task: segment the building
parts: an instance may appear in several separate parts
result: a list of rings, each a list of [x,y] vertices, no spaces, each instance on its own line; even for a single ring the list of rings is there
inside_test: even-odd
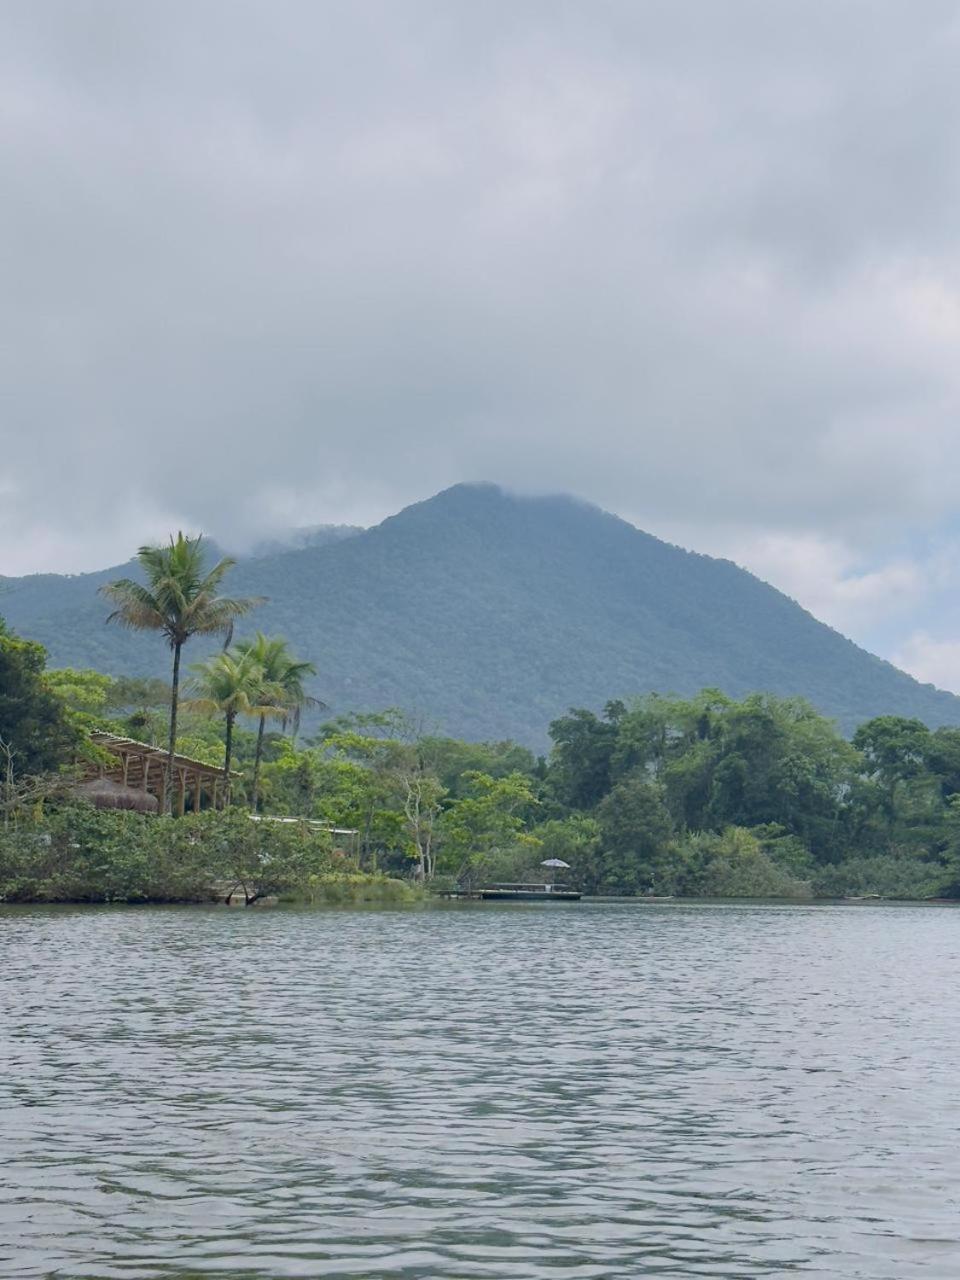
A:
[[[95,730],[90,736],[93,744],[112,758],[112,762],[87,763],[78,791],[98,807],[156,812],[166,812],[166,775],[168,754],[166,750],[122,736]],[[203,808],[219,808],[223,804],[225,792],[223,769],[176,753],[173,760],[173,811],[182,814],[188,808],[198,812]],[[232,771],[231,778],[240,776]]]

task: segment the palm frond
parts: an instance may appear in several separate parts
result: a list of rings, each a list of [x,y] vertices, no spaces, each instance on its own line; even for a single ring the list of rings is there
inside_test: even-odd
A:
[[[122,579],[102,586],[99,590],[102,595],[117,606],[108,616],[107,621],[130,629],[141,630],[165,630],[168,620],[161,603],[152,592],[141,584],[131,579]]]
[[[189,606],[185,613],[185,623],[191,634],[216,634],[226,632],[234,622],[265,601],[263,597],[236,599],[225,597],[197,597]]]

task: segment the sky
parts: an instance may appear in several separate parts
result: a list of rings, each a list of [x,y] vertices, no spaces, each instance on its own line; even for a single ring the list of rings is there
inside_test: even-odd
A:
[[[935,0],[575,0],[4,0],[0,19],[0,574],[103,568],[174,528],[211,531],[237,547],[299,524],[370,523],[460,480],[493,480],[520,492],[574,492],[669,540],[744,564],[842,631],[923,679],[960,692],[960,133],[960,5]]]

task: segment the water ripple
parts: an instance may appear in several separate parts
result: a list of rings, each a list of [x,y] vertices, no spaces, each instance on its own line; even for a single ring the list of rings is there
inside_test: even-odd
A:
[[[179,909],[0,909],[0,1105],[0,1276],[144,1280],[197,1277],[440,1277],[444,1280],[610,1280],[615,1277],[777,1277],[797,1273],[850,1280],[954,1280],[960,1272],[960,1160],[953,1130],[960,965],[960,914],[938,909],[587,904],[427,911],[239,911]]]

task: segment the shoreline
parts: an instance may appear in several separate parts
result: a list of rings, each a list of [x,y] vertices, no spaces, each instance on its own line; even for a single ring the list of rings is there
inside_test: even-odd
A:
[[[394,899],[373,896],[354,899],[267,897],[248,904],[235,902],[228,904],[220,899],[170,899],[166,898],[97,900],[89,898],[0,900],[0,911],[43,908],[122,908],[126,909],[169,908],[224,911],[252,910],[401,909],[481,910],[485,911],[543,909],[569,911],[581,906],[642,906],[651,908],[761,906],[809,908],[830,906],[883,907],[897,906],[960,907],[960,899],[868,896],[852,897],[679,897],[653,899],[643,896],[584,895],[578,903],[500,902],[460,901],[435,898],[402,881],[396,881],[410,892]]]

